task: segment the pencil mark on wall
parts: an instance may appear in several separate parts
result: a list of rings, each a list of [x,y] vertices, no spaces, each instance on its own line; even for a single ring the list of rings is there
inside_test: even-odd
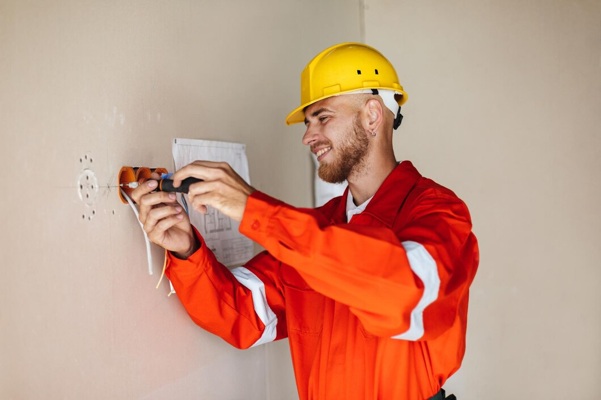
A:
[[[115,128],[118,122],[119,125],[124,125],[125,121],[125,117],[123,113],[118,112],[117,106],[113,106],[112,114],[106,114],[105,116],[105,120],[110,128]]]

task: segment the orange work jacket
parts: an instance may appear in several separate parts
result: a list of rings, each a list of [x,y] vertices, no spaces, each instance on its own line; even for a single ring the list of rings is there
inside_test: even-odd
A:
[[[437,393],[447,378],[459,368],[464,354],[469,288],[478,266],[478,249],[468,210],[463,202],[451,191],[420,175],[409,161],[399,164],[385,180],[363,212],[356,215],[347,223],[345,194],[316,209],[302,209],[293,207],[257,191],[249,197],[239,231],[267,249],[240,267],[229,269],[220,264],[198,234],[202,247],[186,261],[169,256],[167,274],[187,312],[197,324],[241,349],[288,337],[300,400],[346,400],[392,399],[409,400],[427,399]]]

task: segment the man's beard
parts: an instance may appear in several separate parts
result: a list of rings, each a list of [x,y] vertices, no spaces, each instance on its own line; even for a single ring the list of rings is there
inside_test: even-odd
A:
[[[365,130],[361,125],[358,116],[356,116],[353,123],[352,131],[348,136],[347,140],[339,145],[336,149],[337,157],[332,163],[320,163],[318,170],[318,176],[323,180],[330,183],[341,183],[348,179],[351,172],[356,171],[364,167],[364,158],[367,153],[369,142]]]

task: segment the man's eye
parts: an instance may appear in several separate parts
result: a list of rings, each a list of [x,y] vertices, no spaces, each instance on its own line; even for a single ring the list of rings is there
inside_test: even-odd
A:
[[[320,116],[319,119],[320,122],[322,123],[326,122],[329,118],[328,116]]]

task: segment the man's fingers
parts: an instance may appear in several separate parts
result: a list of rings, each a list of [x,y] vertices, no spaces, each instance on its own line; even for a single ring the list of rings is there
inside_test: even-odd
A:
[[[172,176],[174,183],[174,187],[180,185],[182,180],[191,177],[200,179],[203,181],[191,185],[188,192],[188,199],[195,209],[206,214],[206,206],[210,206],[215,208],[227,216],[236,220],[240,221],[244,212],[248,197],[255,189],[236,173],[228,163],[222,162],[200,161],[195,161],[179,170]]]
[[[141,198],[139,204],[143,206],[152,206],[157,205],[162,203],[169,204],[175,204],[177,197],[175,193],[169,192],[157,191],[159,192],[151,193]]]
[[[188,194],[188,198],[193,207],[201,212],[206,212],[206,206],[214,207],[225,215],[239,222],[242,218],[248,197],[248,194],[244,192],[219,181],[213,181],[211,182],[203,182],[194,186]]]
[[[137,188],[133,190],[131,198],[137,203],[140,204],[140,199],[145,195],[157,189],[158,183],[156,180],[148,180],[141,183]]]
[[[147,232],[147,236],[151,242],[160,244],[160,240],[165,237],[165,233],[172,228],[181,222],[184,218],[183,214],[179,213],[162,219],[155,225],[151,231]],[[176,250],[179,251],[179,249]]]
[[[204,180],[213,180],[222,179],[230,175],[235,173],[229,164],[224,162],[216,162],[199,160],[185,166],[173,174],[172,178],[175,186],[178,187],[181,183],[181,181],[189,177],[192,177]]]
[[[212,206],[218,208],[219,204],[218,203],[223,196],[223,189],[228,186],[220,182],[214,181],[207,181],[190,187],[188,194],[189,201],[193,204],[196,209],[202,205]]]
[[[166,205],[161,207],[153,208],[148,212],[145,219],[143,223],[143,228],[146,233],[150,234],[158,228],[161,234],[175,224],[167,224],[168,226],[166,228],[164,222],[165,220],[175,216],[176,218],[176,223],[182,220],[183,216],[182,212],[183,210],[181,206],[170,206]]]
[[[153,193],[148,193],[143,196],[138,200],[139,208],[139,217],[140,221],[144,224],[145,223],[149,213],[156,207],[160,205],[167,204],[177,204],[176,197],[175,193],[159,192],[155,192]]]

